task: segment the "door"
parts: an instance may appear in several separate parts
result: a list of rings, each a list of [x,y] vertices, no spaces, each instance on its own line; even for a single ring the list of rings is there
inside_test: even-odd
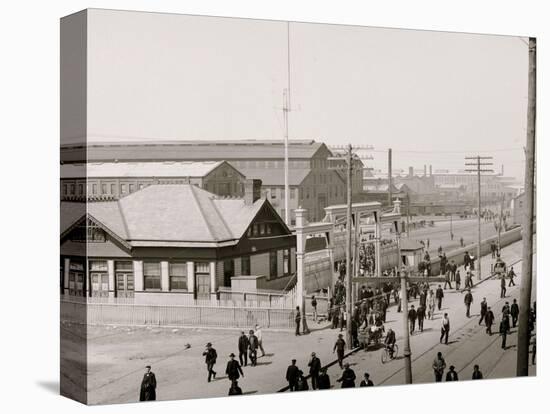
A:
[[[224,286],[227,287],[231,287],[231,278],[234,277],[234,260],[232,259],[228,259],[223,262],[224,270]]]
[[[196,293],[197,299],[210,299],[210,275],[208,274],[197,274],[196,277]]]
[[[115,272],[116,294],[117,297],[128,298],[134,298],[134,282],[133,261],[115,261]]]
[[[84,267],[83,263],[71,261],[69,267],[69,294],[75,296],[85,296],[86,294]]]
[[[108,274],[104,273],[94,273],[96,272],[90,274],[92,291],[92,296],[97,297],[108,297],[109,291]]]

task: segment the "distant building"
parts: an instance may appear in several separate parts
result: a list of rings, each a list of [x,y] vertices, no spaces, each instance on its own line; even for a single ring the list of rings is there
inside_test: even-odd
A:
[[[177,161],[159,162],[93,162],[85,164],[61,164],[61,187],[60,192],[62,200],[105,199],[118,199],[153,184],[192,184],[218,195],[223,196],[244,197],[245,176],[226,161],[203,161],[197,162]]]
[[[511,202],[511,212],[512,220],[513,224],[518,225],[522,225],[523,223],[524,217],[526,213],[525,210],[525,203],[526,195],[524,191],[522,193],[514,197]],[[535,196],[534,215],[534,220],[536,220],[536,198]]]
[[[248,179],[262,179],[262,192],[270,201],[281,217],[285,217],[284,204],[284,146],[282,140],[272,141],[250,140],[239,140],[235,141],[180,141],[158,142],[92,143],[87,146],[88,163],[105,162],[147,162],[172,161],[176,162],[187,161],[227,161]],[[289,208],[293,210],[300,206],[308,210],[308,221],[318,221],[325,217],[324,208],[332,204],[339,204],[346,201],[346,186],[345,175],[330,167],[336,162],[330,159],[335,157],[325,144],[311,140],[290,140],[289,145],[289,181],[290,185]],[[64,164],[82,162],[83,145],[66,145],[61,147],[61,159]],[[362,191],[362,164],[354,163],[353,199],[359,201]],[[295,217],[291,210],[290,219],[293,224]]]
[[[212,298],[219,287],[231,287],[233,277],[243,275],[264,276],[266,288],[282,289],[292,277],[296,264],[295,255],[296,239],[268,201],[255,196],[251,184],[247,183],[244,199],[221,198],[192,184],[164,184],[152,185],[114,201],[96,201],[87,203],[87,212],[79,202],[61,202],[61,290],[63,294],[76,296],[133,297],[136,303],[152,303],[181,304],[185,296],[193,298]]]

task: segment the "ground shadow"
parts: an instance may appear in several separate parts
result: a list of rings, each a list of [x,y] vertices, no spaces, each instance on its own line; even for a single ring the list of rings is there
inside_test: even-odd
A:
[[[258,357],[260,358],[267,357],[271,357],[275,355],[274,353],[266,353],[265,355]]]
[[[460,341],[456,340],[451,340],[453,341],[449,341],[446,345],[451,345],[455,343],[457,343]]]
[[[60,390],[60,386],[59,381],[39,381],[35,383],[45,390],[55,394],[59,394]]]
[[[269,361],[265,362],[260,362],[256,363],[256,366],[260,366],[273,364],[272,363],[272,361]]]
[[[254,391],[247,391],[242,393],[242,395],[247,395],[254,394],[258,392],[257,390],[252,390]]]

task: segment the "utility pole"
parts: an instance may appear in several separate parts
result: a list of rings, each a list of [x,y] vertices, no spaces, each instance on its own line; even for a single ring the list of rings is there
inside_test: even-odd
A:
[[[466,160],[474,160],[477,162],[471,163],[465,163],[466,166],[475,166],[475,169],[466,169],[467,172],[477,172],[478,210],[477,214],[478,218],[478,234],[477,257],[477,263],[478,261],[477,272],[478,280],[481,280],[481,172],[493,172],[493,169],[482,169],[482,166],[489,166],[493,164],[492,162],[482,162],[482,160],[489,160],[493,158],[489,156],[485,157],[478,156],[472,157],[465,157]]]
[[[288,112],[290,111],[288,93],[286,88],[283,93],[283,111],[285,135],[284,138],[284,195],[285,217],[284,218],[286,226],[290,225],[289,214],[289,147],[289,132]]]
[[[350,328],[352,313],[352,271],[351,260],[352,238],[352,147],[349,143],[347,150],[346,159],[347,157],[347,202],[346,225],[347,234],[346,235],[346,303],[346,341],[349,349],[352,349],[353,345],[353,341]]]
[[[407,279],[405,268],[401,264],[401,257],[399,257],[399,264],[398,268],[400,277],[401,287],[401,305],[403,321],[404,353],[405,384],[412,384],[412,372],[411,355],[409,331],[408,318]],[[401,256],[400,249],[400,233],[397,224],[396,227],[396,237],[398,254]]]
[[[450,238],[452,242],[453,238],[453,229],[452,227],[453,223],[452,219],[453,221],[453,215],[451,211],[450,216]]]
[[[502,194],[499,211],[499,218],[498,237],[498,251],[500,255],[501,243],[501,235],[503,223],[503,210],[504,198],[504,194]]]
[[[388,150],[388,204],[391,208],[392,204],[392,150],[390,147]]]
[[[520,292],[520,305],[517,356],[517,376],[528,376],[530,334],[528,327],[529,315],[531,304],[533,255],[533,228],[535,185],[535,146],[536,124],[536,38],[529,38],[529,47],[528,98],[527,129],[527,135],[525,151],[525,211],[522,229],[523,237],[522,272]]]
[[[406,220],[407,226],[406,230],[407,238],[409,238],[410,234],[410,229],[409,231],[410,223],[410,194],[411,193],[407,192],[407,216]]]

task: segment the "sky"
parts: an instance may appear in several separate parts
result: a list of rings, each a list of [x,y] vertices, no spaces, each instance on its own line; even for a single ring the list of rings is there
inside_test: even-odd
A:
[[[394,168],[407,170],[410,165],[421,170],[424,164],[433,165],[434,170],[464,168],[464,156],[493,156],[496,171],[504,164],[505,175],[522,179],[524,171],[523,152],[526,130],[528,52],[527,39],[514,36],[496,36],[320,24],[191,16],[172,14],[91,10],[88,19],[88,93],[87,129],[88,141],[283,139],[283,89],[290,89],[289,139],[313,139],[332,145],[374,146],[374,150],[362,152],[375,157],[366,164],[376,169],[387,169],[387,149],[392,147]]]

